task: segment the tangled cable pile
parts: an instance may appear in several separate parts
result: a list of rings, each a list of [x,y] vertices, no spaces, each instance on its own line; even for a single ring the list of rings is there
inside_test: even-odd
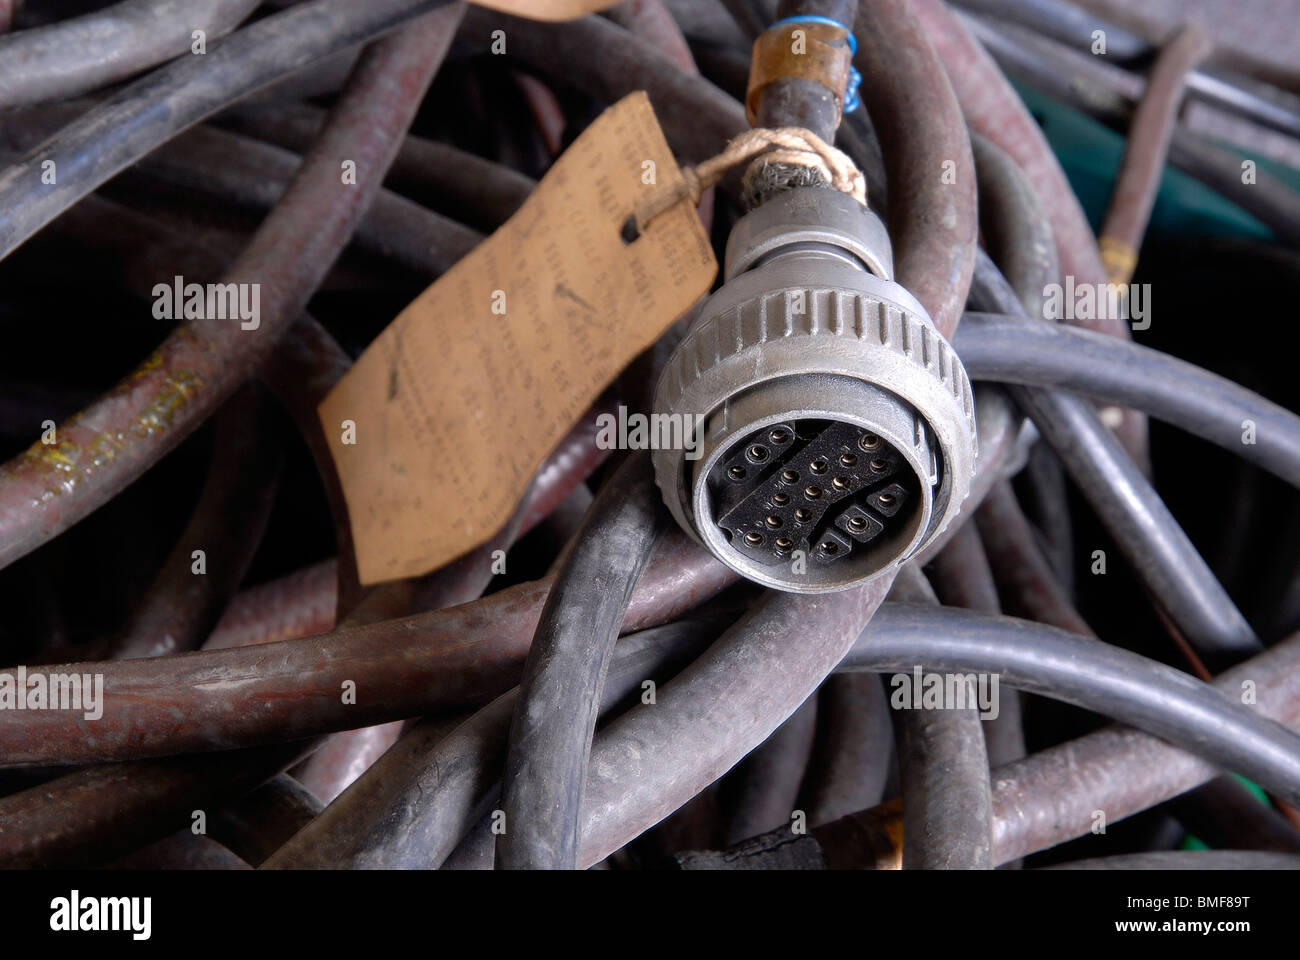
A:
[[[12,342],[0,374],[0,587],[9,615],[0,630],[0,720],[0,866],[388,867],[979,868],[1073,864],[1116,855],[1162,863],[1191,836],[1249,866],[1300,863],[1300,808],[1300,428],[1287,365],[1269,352],[1269,291],[1293,288],[1300,207],[1282,166],[1300,155],[1296,96],[1237,77],[1248,98],[1208,107],[1237,133],[1205,147],[1175,108],[1205,75],[1199,57],[1159,57],[1142,83],[1152,46],[1107,24],[1112,43],[1132,42],[1132,62],[1089,69],[1069,99],[1128,135],[1106,236],[1142,253],[1134,277],[1168,300],[1137,344],[1131,315],[1079,310],[1059,324],[1043,316],[1048,289],[1109,289],[1096,237],[1049,141],[1004,73],[1064,98],[1050,66],[1076,20],[1003,26],[978,2],[862,0],[854,27],[863,108],[845,113],[834,147],[809,130],[749,130],[742,101],[754,30],[776,19],[775,4],[635,0],[568,23],[542,23],[446,0],[124,1],[65,20],[67,5],[28,0],[0,42],[0,284]],[[541,465],[508,524],[484,544],[429,575],[367,587],[358,580],[348,510],[316,407],[393,316],[516,211],[563,148],[608,104],[646,90],[686,181],[635,212],[638,226],[689,196],[721,251],[746,189],[728,170],[748,161],[813,164],[826,183],[883,212],[898,278],[950,339],[975,384],[980,456],[969,499],[945,535],[895,573],[838,594],[786,595],[743,582],[669,521],[645,455],[611,456],[597,441],[597,418],[621,405],[642,411],[689,315],[627,368]],[[1154,200],[1167,159],[1232,202],[1244,240],[1169,237]],[[151,314],[156,286],[183,277],[260,290],[255,318]],[[85,679],[86,711],[19,708],[21,670]],[[902,688],[933,674],[975,698],[949,709],[899,708]],[[1207,262],[1249,264],[1260,292],[1198,292],[1193,271]],[[1241,181],[1252,134],[1263,131],[1275,166]],[[574,640],[578,629],[622,636],[604,660]],[[573,721],[563,729],[520,705],[544,703]],[[509,423],[512,398],[504,395],[486,423]],[[996,14],[1054,5],[1000,3]]]

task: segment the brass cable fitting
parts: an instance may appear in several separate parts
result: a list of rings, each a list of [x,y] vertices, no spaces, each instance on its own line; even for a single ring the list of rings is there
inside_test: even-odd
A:
[[[839,117],[857,107],[856,73],[851,64],[856,43],[848,28],[829,19],[813,17],[798,17],[779,21],[757,38],[753,46],[746,100],[747,119],[752,126],[757,126],[757,110],[765,89],[776,80],[795,77],[818,83],[827,89],[834,97]]]

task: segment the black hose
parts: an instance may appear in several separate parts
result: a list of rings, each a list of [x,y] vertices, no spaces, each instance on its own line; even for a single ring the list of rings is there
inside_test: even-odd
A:
[[[571,545],[549,593],[525,665],[515,717],[512,724],[503,785],[504,832],[497,839],[497,867],[504,869],[576,869],[581,832],[580,805],[600,698],[611,653],[636,582],[668,520],[651,471],[648,452],[634,452],[602,488]]]
[[[202,125],[164,145],[123,175],[123,179],[151,191],[164,184],[198,195],[209,195],[228,204],[262,212],[273,208],[300,162],[300,155],[252,138]],[[483,239],[479,233],[385,188],[380,188],[369,211],[359,222],[353,241],[358,248],[388,260],[419,277],[434,277],[447,271]]]
[[[966,673],[987,670],[995,664],[1000,684],[1039,694],[1115,718],[1225,768],[1234,769],[1292,803],[1300,796],[1300,736],[1236,703],[1218,690],[1168,666],[1098,641],[1026,621],[949,608],[891,603],[883,605],[836,669],[877,673],[911,671],[919,662],[925,669]],[[656,738],[641,738],[641,752],[609,749],[610,740],[626,735],[626,716],[601,734],[600,764],[593,767],[587,788],[615,782],[635,796],[616,805],[605,799],[583,811],[590,861],[617,847],[608,835],[634,836],[662,817],[663,801],[652,810],[638,797],[662,777],[644,751],[654,749]],[[699,669],[692,666],[674,684],[695,680]],[[460,845],[465,849],[483,839],[475,832]],[[682,776],[707,783],[686,770]],[[1224,688],[1238,689],[1236,680]],[[683,725],[665,716],[676,728]]]
[[[1254,632],[1153,488],[1086,401],[1055,391],[1015,386],[1009,388],[1014,400],[1033,419],[1126,557],[1192,646],[1217,669],[1258,652],[1262,647]],[[1018,318],[1027,332],[1037,324],[1026,316],[1019,299],[983,251],[978,251],[970,302]]]
[[[995,143],[972,130],[971,139],[979,196],[987,201],[980,206],[980,226],[985,246],[1030,316],[1041,316],[1045,286],[1058,280],[1060,269],[1054,233],[1032,184],[1013,158]]]
[[[1198,653],[1216,670],[1250,656],[1264,649],[1252,629],[1153,488],[1086,401],[1067,394],[1014,386],[1011,395],[1035,422],[1043,436],[1062,459],[1073,480],[1149,588]]]
[[[1068,485],[1064,467],[1054,453],[1044,445],[1035,443],[1029,452],[1020,492],[1026,514],[1033,524],[1035,541],[1038,541],[1067,597],[1073,598],[1075,593],[1075,539],[1068,495]]]
[[[429,208],[482,231],[494,230],[516,212],[535,187],[536,182],[513,168],[483,158],[448,144],[408,134],[384,181],[397,192]],[[305,103],[242,103],[216,119],[217,125],[297,153],[306,151],[326,118],[324,109]]]
[[[1165,353],[1077,327],[1044,323],[1027,323],[1015,316],[969,313],[964,316],[954,343],[971,378],[1058,389],[1141,410],[1228,450],[1300,488],[1300,417],[1231,381]]]
[[[925,710],[915,701],[900,708],[892,703],[903,807],[904,837],[902,859],[903,869],[992,869],[992,818],[989,761],[979,714],[972,702],[959,708],[949,704],[947,709]],[[890,594],[891,598],[938,608],[938,599],[919,569],[910,564],[903,566]]]
[[[6,212],[0,223],[0,260],[6,257],[23,242],[74,203],[178,133],[241,98],[318,59],[370,39],[448,2],[444,0],[370,0],[362,5],[350,0],[312,0],[254,23],[212,44],[205,55],[181,57],[125,87],[0,172],[0,208]]]
[[[455,848],[482,820],[485,836],[493,838],[489,806],[497,800],[506,738],[519,693],[516,687],[459,722],[448,726],[442,717],[422,721],[328,806],[323,815],[275,854],[267,866],[284,869],[341,868],[384,869],[427,869],[440,867]],[[644,681],[662,682],[688,664],[726,625],[720,621],[684,620],[623,637],[616,645],[601,699],[601,714],[617,707],[630,694],[641,695]]]
[[[817,725],[818,701],[815,695],[808,699],[765,741],[757,747],[721,781],[718,797],[722,841],[727,847],[789,823],[798,805],[799,790],[807,771]]]
[[[1212,687],[1176,669],[1107,643],[1026,621],[929,605],[885,604],[839,667],[874,671],[912,671],[918,664],[928,671],[966,672],[995,670],[1001,684],[1069,703],[1113,718],[1161,738],[1257,782],[1294,804],[1300,799],[1300,736],[1228,699]]]
[[[810,131],[827,142],[833,142],[840,123],[840,105],[825,85],[812,79],[795,76],[779,76],[769,81],[756,100],[754,126],[768,128],[799,127]],[[852,32],[856,10],[856,0],[779,0],[775,17],[780,20],[803,16],[818,16],[843,24]]]
[[[559,79],[599,102],[613,103],[633,91],[644,91],[649,97],[658,120],[671,147],[680,160],[696,163],[720,152],[728,140],[748,128],[744,106],[702,77],[684,72],[677,62],[628,30],[604,17],[593,15],[563,23],[546,23],[500,13],[472,5],[464,22],[463,35],[487,37],[493,29],[502,29],[509,35],[509,55],[545,75]],[[719,187],[725,189],[738,178],[726,178]],[[619,62],[616,71],[607,67],[611,58]]]
[[[905,833],[902,854],[904,870],[992,869],[991,810],[988,757],[978,712],[970,707],[929,711],[916,709],[900,712],[896,725]]]
[[[505,752],[505,739],[520,696],[518,687],[477,712],[424,759],[423,784],[413,784],[392,804],[386,821],[370,832],[342,865],[365,868],[439,867],[499,795],[499,779]],[[707,620],[684,620],[622,638],[617,644],[600,699],[601,715],[615,708],[630,695],[643,695],[645,681],[661,683],[683,668],[723,630],[726,624]]]
[[[818,734],[803,786],[800,801],[807,814],[809,826],[815,827],[880,803],[893,767],[892,721],[885,691],[878,676],[857,673],[834,675],[827,678],[818,693]]]
[[[1089,55],[1017,28],[1005,30],[981,18],[958,16],[1007,74],[1093,118],[1122,134],[1126,134],[1144,82],[1126,69],[1105,63],[1113,58]],[[1180,169],[1266,225],[1281,243],[1293,245],[1300,240],[1300,196],[1283,179],[1260,169],[1249,183],[1242,179],[1243,155],[1191,130],[1185,123],[1175,127],[1169,145],[1168,164]],[[1263,106],[1263,110],[1248,110],[1237,120],[1252,132],[1268,133],[1257,125],[1291,127],[1294,114],[1286,110],[1276,113],[1253,97],[1250,103]],[[1194,86],[1209,75],[1195,70],[1188,81]],[[1238,114],[1241,100],[1235,108],[1223,108]]]
[[[255,868],[260,865],[286,841],[302,829],[321,813],[323,805],[319,799],[296,779],[285,773],[280,773],[251,793],[219,809],[209,824],[210,836]]]
[[[969,516],[957,529],[949,543],[929,565],[936,596],[942,604],[994,614],[1002,612],[993,573],[974,518]],[[1027,753],[1019,695],[1004,698],[997,717],[989,719],[983,726],[985,746],[989,767],[994,768],[1021,758]]]
[[[157,0],[124,0],[106,8],[37,28],[0,36],[0,107],[13,107],[77,96],[140,72],[192,50],[193,32],[200,29],[212,40],[228,32],[255,9],[261,0],[191,0],[184,2]]]

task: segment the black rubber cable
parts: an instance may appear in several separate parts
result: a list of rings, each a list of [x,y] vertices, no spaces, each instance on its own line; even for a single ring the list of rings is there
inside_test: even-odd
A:
[[[862,674],[845,674],[828,677],[818,692],[818,736],[800,796],[800,805],[807,813],[809,826],[817,826],[880,803],[892,771],[894,755],[891,718],[886,694],[878,676]]]
[[[702,77],[684,72],[676,61],[628,30],[602,16],[592,15],[560,24],[543,22],[502,14],[477,6],[471,6],[464,21],[463,36],[488,36],[493,29],[502,29],[509,35],[509,56],[547,76],[556,77],[599,102],[614,103],[630,92],[644,91],[649,97],[666,138],[679,160],[696,163],[719,153],[730,138],[748,129],[744,106]],[[606,65],[613,56],[618,59],[618,70],[609,70]],[[718,186],[724,190],[739,177],[728,177]]]
[[[233,207],[265,213],[275,206],[303,160],[300,154],[242,134],[207,125],[199,125],[161,145],[105,188],[110,193],[123,184],[150,194],[161,185],[218,200]],[[420,277],[435,277],[447,271],[482,240],[482,234],[386,188],[380,188],[352,238],[357,248],[391,261]],[[17,151],[29,148],[75,117],[77,111],[56,105],[0,116],[0,141]],[[305,151],[324,120],[324,110],[312,115],[319,121],[300,144]],[[481,181],[484,169],[493,174],[504,168],[486,161],[477,161]],[[458,156],[443,156],[448,162],[459,163]]]
[[[217,810],[208,825],[210,837],[230,850],[251,866],[258,867],[285,842],[319,815],[323,807],[321,800],[297,780],[286,773],[280,773],[251,793]]]
[[[1008,388],[1014,400],[1034,421],[1124,554],[1196,651],[1211,664],[1211,669],[1220,669],[1260,651],[1263,645],[1154,489],[1086,401],[1065,393],[1013,385]],[[1027,317],[1019,299],[982,249],[977,255],[970,299],[973,305],[1017,318],[1027,331],[1037,324]]]
[[[953,608],[890,602],[882,606],[835,669],[839,672],[910,673],[919,665],[925,670],[967,674],[995,670],[1001,685],[1042,695],[1111,717],[1225,768],[1239,772],[1293,804],[1300,795],[1300,735],[1236,702],[1231,696],[1176,669],[1103,642],[1023,620]],[[604,753],[605,763],[593,780],[614,780],[634,789],[641,756]],[[616,810],[613,815],[636,822],[618,830],[632,837],[653,823],[634,800],[632,810]],[[585,810],[584,830],[589,834],[609,833],[611,825],[596,818],[599,811]],[[1223,689],[1236,691],[1239,668],[1218,683]],[[619,733],[612,729],[600,734],[607,739]]]
[[[515,687],[440,735],[430,735],[442,718],[423,721],[389,751],[397,763],[389,763],[388,753],[329,805],[321,816],[274,855],[267,866],[285,869],[342,868],[383,869],[427,869],[440,867],[463,837],[491,812],[486,808],[499,799],[499,783],[506,738],[520,691]],[[662,682],[683,668],[726,627],[725,621],[685,620],[622,637],[616,645],[599,706],[602,714],[618,706],[629,694],[643,694],[645,681]],[[492,837],[490,817],[484,826],[487,837]]]
[[[210,45],[205,55],[180,57],[122,89],[0,172],[0,257],[5,258],[19,245],[81,198],[173,136],[241,98],[318,59],[380,35],[402,23],[445,4],[448,0],[370,0],[362,5],[350,0],[312,0],[251,24]]]
[[[799,790],[807,772],[817,725],[818,697],[810,697],[760,745],[731,770],[719,785],[717,796],[719,828],[723,844],[727,846],[767,832],[775,827],[790,824],[793,811],[799,809]]]
[[[1292,803],[1300,802],[1300,735],[1248,709],[1186,673],[1107,643],[1031,622],[950,608],[908,604],[885,604],[839,667],[877,672],[912,671],[919,665],[927,671],[962,673],[995,670],[1001,684],[1056,699],[1110,717],[1161,738],[1257,782]]]
[[[969,516],[964,523],[960,522],[948,545],[928,565],[936,596],[945,605],[997,614],[1002,613],[996,582],[974,516]],[[1026,756],[1026,749],[1020,698],[1013,695],[1003,700],[997,717],[989,720],[983,727],[989,766],[994,768]]]
[[[488,231],[498,227],[517,211],[536,186],[535,181],[509,166],[493,162],[445,143],[407,134],[385,182],[402,195],[477,229]],[[306,103],[251,103],[238,105],[215,119],[217,125],[300,154],[308,148],[325,118],[325,110]]]
[[[986,19],[957,15],[1008,76],[1074,108],[1118,132],[1127,133],[1133,110],[1132,75],[1125,69],[1101,62],[1112,58],[1083,55],[1047,38],[1000,30]],[[1260,169],[1249,183],[1242,179],[1244,155],[1190,129],[1185,123],[1175,126],[1169,146],[1168,164],[1182,170],[1269,227],[1282,244],[1300,243],[1300,195],[1283,179]],[[1273,127],[1288,114],[1285,110],[1266,119],[1256,111],[1247,111],[1240,120],[1259,131],[1258,122]]]
[[[1068,394],[1012,386],[1012,397],[1033,420],[1044,438],[1061,458],[1075,483],[1141,576],[1212,671],[1242,660],[1264,649],[1250,626],[1160,498],[1110,432],[1103,427],[1089,402]]]
[[[1135,408],[1223,447],[1300,488],[1300,416],[1229,380],[1163,352],[1076,327],[1045,323],[1029,323],[1012,316],[969,312],[964,317],[954,343],[971,378],[1065,390],[1110,403]]]
[[[0,107],[13,107],[77,96],[117,81],[193,50],[194,33],[201,30],[207,39],[215,39],[233,28],[257,7],[261,0],[124,0],[106,8],[41,27],[0,36]]]
[[[147,189],[163,183],[201,195],[209,195],[231,204],[259,210],[272,209],[301,160],[298,154],[251,138],[202,125],[167,143],[123,175],[124,179]],[[480,233],[382,187],[377,193],[371,209],[359,224],[353,240],[358,248],[391,261],[419,277],[435,277],[447,271],[483,239]]]
[[[992,869],[992,816],[989,760],[980,717],[974,705],[974,687],[969,700],[960,708],[929,710],[919,708],[920,690],[914,690],[917,700],[900,708],[892,704],[900,774],[905,830],[902,855],[903,869]],[[892,599],[938,608],[939,602],[925,577],[914,564],[903,565],[890,593]]]
[[[1018,386],[1008,387],[1012,397],[1031,417],[1165,613],[1212,669],[1219,669],[1263,649],[1253,630],[1144,475],[1086,401],[1061,392]],[[1005,313],[1028,328],[1034,326],[1023,304],[1037,304],[1044,291],[1042,271],[1023,270],[1014,289],[984,251],[978,249],[970,295],[971,304]],[[1015,218],[1002,218],[1004,252],[1015,244],[1040,236],[1048,226],[1020,221],[1046,219],[1040,206],[1013,203],[1023,176],[1014,164],[1003,164],[984,179],[984,198],[994,204],[1013,206],[1019,211]]]
[[[633,589],[657,540],[667,527],[668,517],[652,475],[648,452],[634,452],[602,488],[569,547],[543,609],[525,665],[516,713],[512,724],[503,785],[505,829],[497,838],[496,863],[502,869],[577,869],[581,830],[580,807],[600,698],[609,661]]]

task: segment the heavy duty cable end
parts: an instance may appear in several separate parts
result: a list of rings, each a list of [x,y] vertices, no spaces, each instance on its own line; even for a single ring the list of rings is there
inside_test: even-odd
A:
[[[703,418],[703,434],[694,450],[662,449],[654,452],[656,479],[668,506],[680,524],[726,565],[752,580],[786,592],[815,593],[847,589],[906,561],[947,526],[968,494],[977,450],[972,388],[960,361],[917,300],[893,280],[891,247],[881,220],[851,197],[830,188],[784,190],[736,223],[727,246],[725,285],[708,300],[657,384],[655,413]]]

